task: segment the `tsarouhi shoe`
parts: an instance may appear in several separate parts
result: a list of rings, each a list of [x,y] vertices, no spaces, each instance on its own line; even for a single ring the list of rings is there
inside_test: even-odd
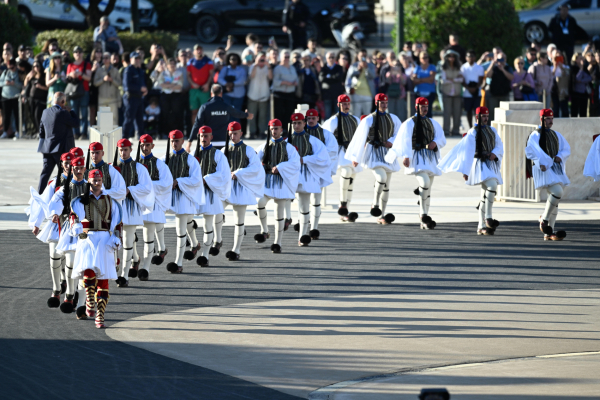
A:
[[[261,232],[263,233],[259,233],[254,236],[254,241],[255,239],[256,243],[264,243],[270,236],[270,234],[269,233]]]
[[[47,304],[49,308],[58,308],[60,305],[60,291],[53,291],[51,297],[47,300]]]
[[[310,231],[309,234],[312,240],[318,240],[320,236],[320,231],[318,229],[314,229]]]
[[[270,250],[271,248],[272,253],[274,253],[278,254],[282,252],[281,246],[278,244],[272,244]]]
[[[209,266],[209,262],[207,258],[203,256],[200,256],[196,261],[199,266],[202,267],[207,267]]]
[[[149,274],[148,270],[141,268],[138,272],[138,276],[137,276],[140,281],[148,281],[149,275]]]
[[[382,213],[381,209],[377,206],[373,206],[370,211],[371,216],[375,217],[379,217],[383,214]]]
[[[200,249],[202,244],[198,243],[197,246],[196,246],[190,250],[185,251],[183,257],[186,260],[194,260],[196,257],[197,253]]]
[[[223,243],[223,241],[213,244],[215,245],[209,249],[209,254],[212,256],[217,256],[220,252],[220,248],[222,247]]]
[[[136,278],[138,274],[139,264],[140,266],[140,261],[138,260],[137,262],[133,262],[128,274],[128,277],[132,278]]]
[[[159,254],[152,257],[151,263],[155,265],[161,265],[164,260],[164,259],[168,252],[168,249],[163,250],[165,251],[160,251]]]
[[[285,219],[284,224],[284,231],[287,231],[292,222],[292,221],[291,217],[290,219]]]
[[[118,277],[116,281],[118,287],[128,287],[128,280],[127,280],[123,277]]]
[[[228,251],[225,255],[228,260],[231,261],[237,261],[240,259],[240,255],[239,254],[234,252],[235,251]]]

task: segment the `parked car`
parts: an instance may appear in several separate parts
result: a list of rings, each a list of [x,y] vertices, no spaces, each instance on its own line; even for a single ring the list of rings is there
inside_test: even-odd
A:
[[[570,8],[569,14],[575,18],[579,26],[591,36],[600,34],[600,0],[545,0],[540,3],[530,10],[526,10],[518,12],[520,20],[524,26],[525,36],[528,42],[536,41],[540,43],[545,40],[549,39],[548,34],[548,27],[552,18],[557,14],[560,6],[564,4],[568,4]]]
[[[85,28],[87,25],[84,15],[70,4],[56,0],[19,0],[18,9],[19,13],[27,20],[30,25],[36,22],[61,28],[64,27]],[[121,30],[129,29],[131,16],[131,0],[117,0],[115,7],[109,16],[110,24]],[[139,0],[140,27],[153,28],[158,27],[158,19],[157,14],[152,3],[146,0]],[[103,0],[98,7],[103,11],[109,1]],[[82,6],[87,8],[88,4],[88,0],[78,0]]]
[[[282,30],[282,17],[286,2],[285,0],[237,0],[233,1],[213,0],[200,0],[189,10],[190,22],[190,29],[202,43],[214,43],[226,35],[243,36],[250,32],[254,33],[260,36],[272,36],[285,35]],[[360,22],[366,34],[377,32],[377,25],[374,12],[374,0],[332,0],[327,2],[322,0],[302,0],[310,9],[311,17],[307,27],[307,36],[323,39],[332,35],[329,26],[331,13],[340,9],[348,3],[354,3],[356,11],[356,21]],[[326,14],[321,12],[327,10]]]

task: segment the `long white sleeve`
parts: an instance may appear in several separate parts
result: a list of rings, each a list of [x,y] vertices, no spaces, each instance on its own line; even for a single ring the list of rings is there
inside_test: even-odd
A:
[[[113,199],[120,202],[125,199],[127,193],[126,191],[127,187],[123,178],[119,171],[115,169],[112,165],[109,165],[109,172],[111,179],[111,188],[107,189],[103,187],[103,191]]]
[[[248,166],[235,170],[234,173],[238,182],[252,193],[254,197],[261,198],[264,194],[265,172],[261,162],[255,150],[249,146],[246,146],[246,152],[249,162]]]
[[[169,208],[171,200],[171,195],[173,182],[173,178],[171,173],[167,165],[161,159],[157,159],[156,163],[157,165],[159,176],[159,180],[152,182],[154,188],[155,200],[156,208],[161,211],[165,211]]]
[[[348,147],[345,154],[345,158],[350,161],[355,162],[362,163],[363,158],[365,153],[365,148],[368,136],[368,134],[373,122],[373,115],[369,115],[360,122]]]
[[[331,160],[325,144],[315,137],[310,136],[309,141],[311,145],[313,154],[303,157],[302,161],[307,167],[311,173],[320,178],[320,186],[323,187],[327,186],[333,183],[330,171],[330,164]]]
[[[585,176],[592,177],[596,181],[600,181],[600,139],[596,138],[593,143],[591,147],[585,162],[584,166],[583,175]]]
[[[178,186],[182,192],[191,202],[197,206],[205,204],[205,200],[202,180],[202,176],[200,166],[196,158],[191,155],[188,155],[189,177],[181,177],[176,179]]]
[[[553,159],[547,154],[543,151],[539,145],[540,133],[536,130],[531,133],[529,137],[525,151],[527,159],[534,161],[538,165],[542,165],[546,168],[550,168],[553,164]]]
[[[204,180],[213,193],[214,193],[219,197],[221,201],[225,200],[230,196],[231,188],[231,175],[229,165],[227,159],[222,151],[215,151],[215,161],[217,165],[214,173],[205,175]]]
[[[154,208],[155,197],[153,184],[147,169],[142,163],[136,163],[136,168],[138,180],[138,184],[136,185],[127,187],[136,203],[140,206],[143,214],[148,214],[152,212]]]

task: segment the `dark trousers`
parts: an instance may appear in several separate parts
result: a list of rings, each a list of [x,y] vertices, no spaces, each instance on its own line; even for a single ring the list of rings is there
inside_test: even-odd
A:
[[[589,97],[588,93],[581,93],[573,92],[571,96],[571,118],[580,117],[587,117],[587,109]]]
[[[29,98],[30,111],[30,115],[34,124],[36,132],[34,133],[39,133],[40,124],[43,111],[47,108],[46,101],[34,98]]]
[[[140,97],[131,97],[126,94],[123,96],[124,114],[124,121],[122,134],[123,138],[132,138],[135,134],[136,128],[140,137],[144,134],[144,126],[143,122],[144,108],[143,99]]]
[[[563,100],[559,100],[559,96],[553,92],[551,95],[552,107],[553,113],[556,118],[569,118],[569,114],[568,99]]]
[[[305,28],[296,28],[291,29],[291,33],[289,34],[290,42],[290,49],[306,49],[307,45],[307,32]]]
[[[12,121],[12,117],[14,113],[15,118],[18,118],[18,98],[8,99],[2,98],[2,114],[3,120],[4,130],[7,131],[11,129]],[[15,125],[18,131],[18,119]]]
[[[291,119],[291,115],[293,114],[297,104],[297,98],[294,92],[290,93],[275,92],[273,97],[274,105],[274,111],[275,117],[273,118],[279,119],[282,123],[284,132],[288,131],[287,130],[288,124]]]
[[[43,153],[43,166],[39,181],[38,190],[39,194],[43,193],[44,190],[48,184],[48,182],[53,173],[54,168],[58,165],[60,170],[60,153]]]
[[[160,98],[161,118],[161,130],[160,135],[164,135],[175,129],[183,131],[183,114],[184,110],[181,93],[172,93],[170,94],[162,93]]]

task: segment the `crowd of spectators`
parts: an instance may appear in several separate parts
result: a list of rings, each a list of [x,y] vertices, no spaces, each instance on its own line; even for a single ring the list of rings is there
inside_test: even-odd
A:
[[[600,115],[600,51],[591,44],[586,45],[581,53],[551,44],[543,50],[534,42],[522,57],[510,61],[498,46],[480,56],[462,47],[458,35],[452,35],[435,63],[426,43],[407,42],[399,53],[362,50],[353,55],[347,50],[323,52],[316,40],[308,40],[306,49],[279,49],[273,38],[265,46],[255,34],[247,34],[245,49],[239,54],[230,50],[234,41],[229,37],[226,47],[218,47],[209,58],[201,45],[179,50],[171,58],[158,42],[148,49],[149,57],[145,58],[146,49],[139,47],[130,53],[124,52],[116,31],[104,18],[94,32],[94,49],[87,55],[79,45],[71,49],[60,49],[57,40],[49,40],[35,57],[30,47],[18,46],[16,58],[11,43],[4,44],[0,69],[0,84],[2,95],[2,138],[14,138],[18,121],[19,99],[22,103],[26,130],[32,137],[38,131],[41,112],[50,105],[54,92],[61,91],[67,94],[70,106],[79,117],[80,123],[74,130],[74,138],[87,138],[89,126],[96,124],[98,107],[110,107],[116,124],[122,125],[124,138],[143,131],[164,139],[170,130],[179,129],[188,135],[200,107],[210,99],[210,87],[218,82],[224,89],[223,99],[236,109],[254,114],[254,120],[240,120],[248,138],[261,138],[267,133],[267,121],[273,117],[286,122],[299,103],[318,109],[323,120],[337,112],[336,98],[345,92],[352,97],[352,113],[358,116],[370,113],[374,110],[373,98],[376,93],[386,93],[389,98],[389,110],[403,120],[411,115],[416,97],[427,97],[432,105],[436,101],[443,113],[443,127],[446,135],[459,135],[463,111],[472,127],[474,110],[484,103],[490,110],[491,118],[500,101],[537,100],[552,108],[557,117],[583,117]],[[429,117],[435,108],[429,107]]]

